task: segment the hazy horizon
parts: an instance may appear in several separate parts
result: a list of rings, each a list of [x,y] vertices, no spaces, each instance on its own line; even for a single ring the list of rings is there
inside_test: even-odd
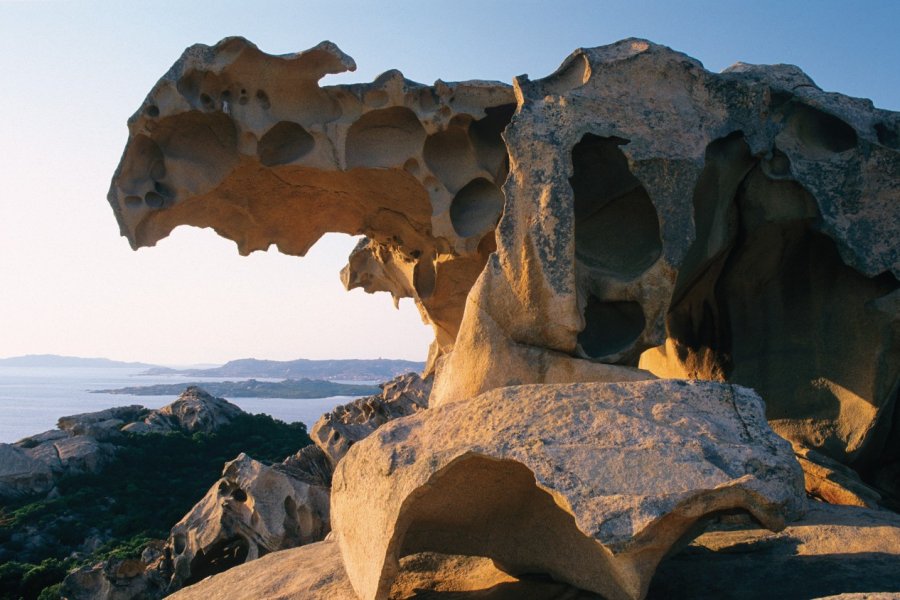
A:
[[[126,122],[151,88],[188,45],[240,34],[271,54],[301,51],[328,38],[357,61],[357,72],[324,78],[323,85],[370,81],[392,67],[416,81],[483,79],[510,82],[515,75],[547,76],[577,47],[604,45],[628,37],[644,37],[697,58],[715,72],[737,62],[798,64],[822,89],[872,99],[877,107],[900,111],[900,49],[895,30],[900,18],[900,3],[664,2],[457,2],[422,8],[418,2],[392,2],[373,10],[371,4],[350,2],[187,3],[163,1],[147,4],[112,2],[0,2],[0,69],[6,76],[0,94],[0,140],[5,185],[0,190],[0,282],[0,355],[53,354],[176,365],[221,364],[236,358],[391,358],[424,361],[432,335],[409,299],[395,311],[389,295],[343,291],[338,274],[356,240],[348,235],[328,234],[302,259],[270,251],[239,257],[234,244],[205,229],[181,227],[156,247],[131,252],[105,199],[109,183],[127,139]]]

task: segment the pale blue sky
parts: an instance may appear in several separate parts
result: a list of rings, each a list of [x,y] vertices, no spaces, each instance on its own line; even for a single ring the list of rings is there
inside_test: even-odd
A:
[[[369,81],[388,68],[400,68],[408,78],[425,82],[479,78],[507,81],[524,72],[535,78],[551,73],[575,47],[600,45],[630,36],[645,37],[692,55],[716,72],[735,62],[799,64],[822,88],[873,99],[877,106],[900,111],[900,2],[493,2],[489,0],[442,2],[33,2],[0,0],[0,313],[0,357],[29,353],[61,353],[174,363],[213,362],[253,355],[264,358],[391,357],[423,359],[431,335],[408,300],[395,312],[388,296],[343,292],[337,274],[354,242],[346,236],[329,236],[303,260],[267,252],[239,258],[233,244],[206,230],[182,228],[155,248],[132,252],[118,230],[104,196],[127,137],[125,122],[154,83],[188,45],[242,34],[270,53],[298,52],[328,38],[357,60],[357,72],[326,79],[326,83]]]

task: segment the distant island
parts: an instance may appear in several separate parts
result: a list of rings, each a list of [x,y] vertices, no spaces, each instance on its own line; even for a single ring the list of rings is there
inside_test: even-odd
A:
[[[159,367],[149,369],[140,375],[180,375],[190,377],[253,377],[298,379],[305,378],[321,380],[385,381],[409,372],[421,372],[425,363],[405,360],[385,359],[345,359],[319,360],[301,359],[289,361],[277,361],[248,358],[231,361],[220,367],[205,369],[187,369],[181,370]],[[207,384],[203,384],[211,393],[215,393]]]
[[[179,395],[189,386],[200,387],[214,396],[235,398],[244,397],[254,397],[300,399],[310,399],[334,396],[366,396],[381,393],[380,387],[373,385],[341,384],[330,381],[316,380],[303,378],[272,382],[255,380],[215,382],[164,384],[101,390],[91,390],[92,393],[104,393],[143,396]]]
[[[81,368],[131,368],[154,369],[162,367],[153,364],[138,362],[125,362],[102,358],[90,358],[44,354],[39,355],[28,355],[6,358],[0,358],[0,366],[5,367]]]

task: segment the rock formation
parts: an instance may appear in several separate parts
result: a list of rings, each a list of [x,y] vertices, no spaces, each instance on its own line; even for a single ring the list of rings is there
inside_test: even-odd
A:
[[[431,391],[431,378],[424,380],[415,373],[411,373],[396,378],[381,385],[383,394],[358,399],[344,406],[339,406],[322,416],[312,428],[310,435],[316,445],[326,453],[332,465],[336,465],[353,444],[365,438],[378,428],[390,420],[413,414],[428,407],[428,397]]]
[[[848,464],[865,466],[882,460],[900,440],[892,416],[900,380],[898,341],[900,253],[900,115],[873,108],[870,102],[821,91],[797,67],[736,65],[721,74],[709,73],[694,59],[642,40],[626,40],[610,46],[576,51],[553,75],[539,81],[515,80],[518,108],[504,135],[513,169],[504,187],[506,205],[497,232],[497,249],[471,293],[454,350],[436,379],[432,405],[467,397],[499,385],[561,381],[558,369],[544,371],[541,356],[641,366],[659,376],[725,380],[753,387],[766,399],[768,419],[779,433]],[[499,350],[504,358],[487,369],[473,369]]]
[[[122,427],[122,431],[133,433],[165,433],[179,431],[190,433],[210,433],[229,422],[235,417],[243,412],[240,408],[224,399],[214,397],[198,387],[192,386],[186,389],[176,401],[157,410],[150,411],[142,420],[130,423]]]
[[[299,55],[269,56],[239,37],[191,47],[158,83],[129,123],[129,140],[108,195],[121,229],[134,247],[152,245],[180,224],[212,227],[246,253],[275,243],[283,253],[302,255],[327,230],[363,235],[341,275],[346,286],[413,298],[436,333],[425,372],[435,378],[428,403],[384,397],[337,411],[318,423],[313,435],[336,468],[331,500],[336,539],[298,552],[313,568],[291,579],[299,597],[377,600],[397,596],[405,557],[429,553],[491,557],[504,578],[537,573],[611,599],[646,596],[656,566],[718,511],[745,511],[771,530],[802,514],[803,473],[790,447],[766,425],[793,442],[804,463],[808,489],[826,500],[873,505],[879,496],[840,465],[851,466],[882,492],[900,497],[900,419],[896,419],[900,367],[900,114],[874,108],[870,102],[823,91],[795,66],[738,64],[717,75],[672,49],[635,39],[573,53],[553,75],[534,81],[417,84],[390,70],[370,84],[319,87],[321,76],[354,68],[354,62],[328,41]],[[450,559],[428,572],[453,581],[459,570],[485,575],[477,559]],[[275,593],[278,576],[261,585]],[[377,429],[387,417],[410,413]]]
[[[170,536],[174,570],[169,589],[177,589],[234,566],[274,551],[298,546],[323,539],[330,529],[328,488],[298,478],[295,471],[289,475],[279,469],[279,465],[267,466],[243,454],[225,465],[221,478],[181,521],[173,527]]]
[[[330,43],[290,56],[268,56],[243,39],[229,38],[212,47],[194,45],[164,76],[129,123],[130,138],[108,196],[124,233],[134,246],[151,245],[180,224],[214,227],[246,253],[275,243],[283,252],[302,255],[325,230],[365,235],[342,274],[345,284],[414,298],[437,332],[432,361],[451,351],[435,384],[435,405],[508,384],[639,379],[648,374],[610,365],[640,365],[660,376],[726,380],[754,387],[766,398],[769,418],[780,434],[879,477],[898,435],[891,419],[900,377],[897,343],[900,205],[900,116],[861,100],[822,91],[796,67],[737,65],[718,75],[670,49],[637,39],[575,52],[553,75],[540,80],[516,79],[514,90],[495,82],[418,85],[392,70],[370,84],[318,87],[321,76],[354,68],[353,61]],[[496,234],[497,252],[469,294],[496,241],[491,231],[502,211],[504,215]],[[470,306],[460,333],[466,295]]]
[[[295,55],[270,56],[242,38],[229,38],[213,46],[193,45],[158,83],[129,122],[130,138],[108,196],[122,229],[134,248],[153,245],[181,223],[210,228],[236,242],[242,255],[275,244],[284,253],[302,256],[326,231],[368,236],[354,252],[342,277],[347,287],[391,292],[395,298],[412,297],[434,329],[439,348],[451,346],[461,319],[465,297],[493,247],[493,230],[504,206],[501,188],[509,166],[500,133],[509,121],[515,101],[510,87],[493,82],[438,83],[429,87],[405,79],[399,71],[388,71],[371,84],[319,87],[323,75],[356,69],[354,61],[329,42]]]
[[[513,575],[538,572],[613,600],[643,598],[658,561],[704,518],[715,512],[742,509],[775,531],[804,512],[803,477],[789,444],[768,429],[760,399],[750,390],[711,382],[653,381],[633,383],[510,386],[389,423],[351,449],[335,470],[332,516],[348,576],[361,600],[384,600],[396,575],[400,556],[426,551],[489,557],[504,571]]]

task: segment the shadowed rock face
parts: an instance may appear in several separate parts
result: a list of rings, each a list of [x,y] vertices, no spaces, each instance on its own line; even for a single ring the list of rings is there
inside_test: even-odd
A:
[[[437,83],[429,87],[404,79],[399,71],[389,71],[370,84],[319,87],[322,76],[356,69],[353,60],[328,41],[298,55],[268,56],[242,38],[229,38],[214,46],[192,45],[155,86],[129,122],[129,140],[108,196],[123,232],[134,248],[153,245],[180,224],[207,227],[236,242],[242,255],[276,244],[280,252],[301,256],[327,231],[368,236],[354,252],[343,275],[344,285],[415,299],[425,318],[434,325],[438,347],[447,349],[456,336],[465,297],[493,247],[493,231],[503,207],[502,185],[508,170],[507,154],[500,136],[512,113],[514,100],[510,86],[494,82]]]

